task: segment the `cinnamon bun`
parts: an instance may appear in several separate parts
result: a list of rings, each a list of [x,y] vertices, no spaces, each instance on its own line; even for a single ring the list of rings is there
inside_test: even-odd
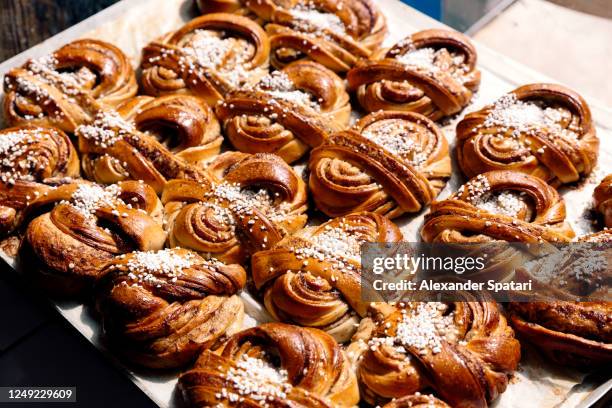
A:
[[[119,256],[107,263],[101,273],[104,277],[97,288],[97,309],[101,313],[104,331],[117,351],[127,359],[140,365],[153,368],[171,368],[183,366],[191,361],[204,349],[212,347],[241,329],[244,315],[242,302],[235,294],[245,286],[246,274],[240,265],[226,265],[214,260],[206,260],[191,251],[180,249],[166,249],[160,251],[134,252]]]
[[[471,177],[493,170],[513,170],[537,176],[554,185],[572,183],[589,174],[596,165],[599,143],[588,105],[581,96],[571,90],[559,85],[545,84],[530,84],[518,88],[477,112],[469,113],[457,126],[457,154],[459,165],[466,176]]]
[[[366,313],[367,303],[362,300],[361,291],[360,245],[367,242],[398,242],[402,240],[402,235],[398,227],[382,215],[364,212],[333,219],[319,226],[308,227],[285,238],[270,249],[254,253],[251,262],[251,269],[255,286],[262,296],[266,308],[275,319],[304,326],[317,328],[327,332],[340,342],[347,341],[355,330],[355,326]]]
[[[211,105],[222,99],[231,90],[254,84],[268,73],[269,41],[265,31],[255,22],[246,17],[225,13],[212,13],[194,19],[175,32],[170,33],[146,46],[143,51],[142,66],[142,87],[145,93],[153,96],[175,93],[191,94],[201,97]]]
[[[4,78],[4,117],[11,125],[28,123],[40,126],[53,126],[72,134],[77,126],[91,120],[100,105],[115,106],[136,95],[138,88],[135,75],[128,59],[121,50],[111,44],[102,41],[90,39],[82,39],[69,43],[47,56],[37,59],[29,60],[24,66],[10,70]]]
[[[396,110],[417,112],[436,120],[456,114],[468,105],[480,83],[480,71],[476,68],[477,58],[476,49],[467,37],[457,32],[437,29],[431,29],[415,33],[399,42],[388,50],[384,50],[370,59],[359,62],[347,75],[349,90],[356,92],[359,103],[365,111],[372,112],[380,110]]]
[[[375,2],[370,0],[294,0],[290,1],[276,0],[265,0],[263,1],[243,1],[246,8],[264,22],[270,37],[272,65],[279,69],[290,63],[300,60],[311,60],[317,62],[338,73],[345,73],[361,59],[369,57],[382,43],[387,32],[386,20]]]
[[[36,218],[28,225],[20,251],[20,258],[23,263],[24,270],[35,283],[54,294],[65,296],[81,295],[90,289],[101,276],[103,263],[117,255],[135,250],[153,250],[162,249],[166,236],[161,225],[162,211],[161,203],[152,188],[143,183],[134,181],[127,181],[119,184],[104,187],[88,182],[73,183],[57,187],[59,191],[52,194],[63,195],[67,198],[59,202],[51,211]]]
[[[223,124],[224,132],[229,140],[237,150],[249,153],[274,153],[289,163],[295,162],[307,153],[310,149],[319,145],[326,139],[329,133],[345,127],[348,123],[350,116],[349,98],[345,91],[341,80],[334,73],[319,65],[312,62],[296,62],[279,71],[275,71],[262,79],[253,89],[233,92],[229,94],[225,101],[217,105],[216,112]]]
[[[165,206],[168,242],[171,247],[179,246],[191,249],[207,256],[212,256],[227,263],[243,263],[253,252],[270,247],[287,235],[303,227],[306,222],[306,187],[302,179],[278,156],[263,154],[252,155],[236,152],[226,152],[215,159],[207,169],[213,181],[199,182],[184,180],[174,180],[169,182],[163,192],[162,201]]]
[[[383,214],[390,218],[420,211],[434,199],[444,186],[451,173],[451,163],[446,138],[436,124],[422,115],[409,112],[377,112],[360,119],[352,130],[333,134],[311,153],[309,164],[310,173],[309,184],[316,206],[328,216],[339,216],[358,211],[372,211]]]
[[[60,182],[65,178],[79,177],[79,166],[77,154],[68,136],[58,129],[27,125],[19,127],[8,128],[0,131],[0,236],[5,236],[16,230],[23,222],[34,207],[41,207],[55,200],[55,192],[49,198],[49,193],[52,185]]]
[[[383,403],[394,398],[413,398],[416,393],[430,391],[453,407],[485,407],[505,391],[511,374],[516,370],[520,359],[520,346],[506,320],[493,300],[483,295],[474,296],[460,291],[457,302],[424,302],[400,303],[395,306],[378,303],[371,305],[372,316],[363,320],[348,350],[354,361],[364,400],[371,404]],[[440,402],[437,406],[448,406]]]
[[[188,407],[222,406],[227,407],[248,406],[252,407],[285,406],[300,408],[314,407],[323,408],[356,406],[360,398],[355,377],[346,354],[332,337],[319,330],[278,323],[267,323],[238,333],[231,337],[219,354],[206,351],[201,355],[194,367],[180,376],[178,386]]]
[[[188,162],[202,167],[208,159],[219,154],[223,140],[219,123],[212,109],[201,99],[187,95],[168,95],[156,98],[145,96],[139,96],[130,100],[118,107],[118,113],[126,120],[133,123],[136,130],[153,136],[172,153]]]
[[[152,187],[157,193],[161,193],[168,180],[182,178],[196,180],[206,180],[208,177],[205,171],[176,156],[162,145],[156,138],[139,131],[134,124],[122,118],[116,110],[99,110],[95,116],[94,120],[77,128],[75,132],[78,138],[79,151],[82,155],[82,166],[84,174],[90,179],[102,184],[110,184],[130,179],[143,180]]]
[[[594,206],[597,211],[602,214],[604,222],[605,228],[612,228],[612,174],[608,174],[596,188],[594,194]]]

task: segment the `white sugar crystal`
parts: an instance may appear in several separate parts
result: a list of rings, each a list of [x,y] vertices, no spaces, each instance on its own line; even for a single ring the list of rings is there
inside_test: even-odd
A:
[[[490,194],[485,194],[479,199],[472,203],[477,206],[477,207],[491,213],[504,215],[512,217],[515,217],[525,204],[519,193],[512,191],[503,191]]]
[[[104,148],[110,147],[120,140],[126,135],[136,131],[132,124],[125,120],[115,111],[99,111],[96,115],[94,121],[90,124],[86,125],[82,125],[76,128],[75,134],[93,142],[95,144]]]
[[[286,370],[277,368],[262,359],[243,355],[237,362],[236,367],[230,368],[226,374],[226,380],[231,384],[232,392],[223,387],[220,394],[217,398],[225,398],[231,401],[237,401],[241,395],[257,401],[264,401],[268,399],[276,398],[285,399],[292,388],[291,384],[288,381],[288,374]]]
[[[327,30],[340,35],[346,35],[346,30],[344,24],[337,15],[320,11],[313,8],[301,5],[293,8],[290,12],[295,21],[297,28],[307,32],[315,32],[321,34]]]
[[[295,85],[285,73],[281,71],[274,71],[266,76],[257,84],[255,88],[260,91],[264,92],[275,98],[294,104],[312,108],[318,112],[320,109],[320,105],[317,101],[313,100],[312,95],[306,92],[296,89]]]
[[[107,206],[113,208],[120,204],[125,204],[118,197],[121,191],[118,185],[111,185],[104,188],[95,184],[80,184],[73,193],[69,201],[62,201],[63,204],[68,204],[87,217],[92,216],[99,208]]]

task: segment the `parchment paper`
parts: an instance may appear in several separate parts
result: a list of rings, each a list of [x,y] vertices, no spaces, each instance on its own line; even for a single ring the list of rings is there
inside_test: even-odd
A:
[[[76,38],[89,37],[108,41],[120,47],[131,59],[136,68],[139,63],[141,49],[151,40],[179,27],[184,23],[197,15],[192,0],[123,0],[113,6],[15,57],[0,64],[0,74],[30,58],[41,56]],[[492,404],[499,408],[530,408],[577,407],[598,384],[583,383],[586,374],[549,363],[527,345],[521,364],[506,392]],[[127,368],[107,350],[100,336],[100,327],[85,306],[76,303],[56,302],[55,305],[62,315],[88,339],[124,370],[136,384],[160,407],[176,407],[178,403],[175,389],[177,372],[163,373]],[[479,66],[482,71],[481,91],[463,114],[446,122],[443,129],[453,150],[455,140],[454,125],[465,113],[475,110],[521,84],[533,82],[554,82],[540,74],[514,62],[501,54],[476,44],[479,55]],[[612,145],[603,141],[600,153],[599,166],[590,177],[578,186],[560,190],[566,200],[569,219],[578,235],[592,231],[591,223],[585,216],[591,210],[593,189],[606,173],[612,171]],[[387,17],[390,34],[385,42],[389,46],[409,34],[422,29],[444,26],[395,0],[376,0]],[[597,125],[600,141],[612,140],[612,110],[585,96],[589,102]],[[241,294],[248,316],[245,321],[245,328],[271,319],[259,303],[248,293]],[[416,216],[406,216],[397,220],[407,241],[418,240],[418,233],[423,220],[423,213]],[[459,173],[458,166],[453,162],[453,176],[438,198],[445,198],[465,181]],[[0,252],[3,259],[15,268],[15,260]],[[299,164],[295,170],[302,171],[304,166]]]

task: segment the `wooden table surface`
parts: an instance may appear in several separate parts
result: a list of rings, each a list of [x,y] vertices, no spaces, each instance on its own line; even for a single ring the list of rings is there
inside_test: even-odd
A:
[[[0,61],[5,60],[88,17],[118,1],[119,0],[0,0],[0,25],[2,32],[0,36]]]

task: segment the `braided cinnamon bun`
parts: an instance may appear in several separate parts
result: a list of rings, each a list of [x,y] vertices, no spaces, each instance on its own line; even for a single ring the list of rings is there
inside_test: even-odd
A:
[[[254,284],[263,297],[264,304],[272,316],[277,320],[320,329],[329,332],[339,343],[350,339],[361,316],[365,315],[367,304],[361,298],[361,283],[360,245],[367,242],[399,242],[403,238],[399,228],[385,217],[374,213],[361,212],[330,220],[319,226],[308,227],[284,239],[268,250],[258,252],[253,255],[251,263]]]
[[[591,368],[595,366],[607,367],[612,361],[612,302],[586,302],[582,301],[566,302],[514,302],[509,305],[512,326],[522,338],[534,344],[552,360],[564,366],[570,365],[585,368]]]
[[[476,68],[477,56],[475,48],[467,37],[457,32],[437,29],[431,29],[415,33],[367,61],[361,61],[347,75],[349,90],[356,92],[359,103],[366,111],[391,110],[409,111],[421,113],[434,121],[458,113],[467,106],[480,83],[480,71]]]
[[[612,174],[608,174],[596,188],[594,194],[594,205],[596,210],[603,215],[605,227],[612,228]]]
[[[181,158],[174,155],[152,136],[138,131],[136,125],[122,118],[117,111],[109,110],[99,110],[93,121],[78,127],[75,132],[78,138],[79,150],[82,155],[82,166],[84,174],[90,179],[102,184],[110,184],[129,179],[143,180],[152,187],[160,194],[168,180],[182,178],[196,180],[206,180],[207,176],[205,172]]]
[[[191,249],[207,256],[212,256],[226,263],[243,263],[252,252],[270,247],[287,235],[303,227],[306,222],[306,185],[292,168],[276,156],[264,154],[251,155],[237,152],[227,152],[217,157],[207,169],[213,181],[200,183],[186,180],[174,180],[168,183],[162,195],[162,201],[165,206],[168,242],[171,247],[179,246]]]
[[[555,185],[574,182],[589,174],[596,164],[599,142],[588,105],[581,96],[571,90],[559,85],[545,84],[532,84],[520,87],[479,111],[468,114],[457,126],[457,149],[458,161],[463,172],[469,177],[493,170],[514,170],[537,176]]]
[[[332,337],[319,330],[278,323],[267,323],[238,333],[231,337],[219,355],[206,350],[200,357],[193,368],[180,376],[178,387],[189,407],[221,406],[226,407],[248,406],[252,407],[289,406],[299,408],[315,407],[323,408],[356,406],[360,398],[355,377],[346,354]]]
[[[219,13],[221,12],[226,13],[239,12],[242,8],[241,0],[196,0],[197,5],[202,14],[215,13]]]
[[[224,13],[212,13],[192,20],[181,28],[147,45],[143,50],[142,69],[142,87],[145,93],[153,96],[175,93],[191,94],[201,97],[211,105],[222,99],[231,89],[239,89],[255,83],[268,73],[269,41],[265,31],[255,22],[246,17]]]
[[[494,241],[502,241],[532,243],[545,242],[569,242],[574,236],[574,232],[565,221],[566,212],[564,202],[556,190],[540,179],[523,173],[511,171],[492,171],[480,175],[472,179],[447,199],[432,204],[430,213],[426,215],[421,235],[425,242],[456,243],[484,243]]]
[[[6,74],[4,81],[5,98],[4,103],[4,116],[9,124],[18,124],[29,123],[41,126],[54,126],[71,134],[77,126],[91,119],[92,113],[96,111],[99,104],[115,106],[137,94],[137,84],[134,72],[128,59],[120,49],[106,42],[90,39],[81,39],[65,45],[51,54],[42,58],[30,60],[22,67],[13,69]]]
[[[104,277],[97,288],[97,309],[101,313],[104,331],[120,354],[131,361],[143,366],[154,368],[171,368],[183,366],[191,361],[203,350],[214,346],[225,338],[241,329],[243,321],[243,303],[235,294],[245,286],[246,274],[240,265],[225,265],[218,261],[204,259],[191,251],[180,249],[167,249],[159,251],[135,252],[117,257],[106,265],[101,273]]]
[[[311,153],[309,164],[310,173],[309,184],[316,206],[328,216],[339,216],[358,211],[371,211],[383,214],[390,218],[419,211],[437,196],[451,174],[451,163],[446,138],[434,122],[419,114],[408,112],[389,112],[372,113],[358,121],[353,130],[333,134]]]
[[[219,123],[211,108],[201,99],[186,95],[168,95],[156,98],[145,96],[139,96],[128,101],[118,108],[118,113],[126,120],[133,123],[137,130],[153,136],[172,153],[188,162],[201,166],[209,159],[219,153],[223,139],[221,135]]]
[[[50,211],[34,219],[27,228],[20,252],[21,259],[24,264],[24,269],[36,283],[55,294],[72,296],[88,290],[101,276],[102,264],[117,255],[135,250],[154,250],[162,248],[166,237],[161,225],[162,209],[160,201],[152,188],[143,183],[134,181],[126,181],[106,188],[87,182],[74,183],[57,187],[60,191],[56,193],[67,197]]]
[[[36,207],[49,203],[49,192],[51,184],[63,178],[79,177],[79,166],[77,154],[68,136],[61,131],[53,128],[27,125],[19,127],[8,128],[0,131],[0,236],[5,236],[11,233],[23,223],[29,207]]]
[[[320,145],[330,132],[344,128],[348,125],[351,110],[348,96],[341,79],[321,65],[306,61],[299,61],[289,65],[282,70],[274,72],[265,77],[250,90],[231,92],[223,103],[217,105],[216,112],[223,125],[226,136],[237,150],[249,153],[275,153],[289,163],[299,159],[313,147]]]
[[[317,62],[338,73],[346,73],[360,58],[366,58],[381,45],[387,32],[386,20],[373,0],[267,0],[259,1],[243,0],[245,7],[266,23],[266,29],[270,36],[271,52],[271,64],[279,69],[290,63],[300,60],[311,60]]]
[[[372,317],[363,320],[347,351],[356,363],[357,376],[361,386],[363,399],[369,403],[376,404],[430,390],[453,407],[463,408],[485,407],[506,390],[509,377],[517,368],[520,357],[520,345],[495,302],[489,297],[482,294],[477,297],[465,292],[455,294],[463,301],[449,302],[423,302],[400,303],[395,306],[378,303],[371,306]],[[448,405],[440,403],[444,408]]]

